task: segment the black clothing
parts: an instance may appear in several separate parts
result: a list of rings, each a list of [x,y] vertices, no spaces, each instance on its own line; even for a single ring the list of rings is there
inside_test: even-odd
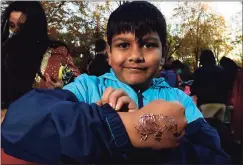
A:
[[[107,61],[107,56],[106,58],[105,54],[97,54],[92,62],[90,63],[89,68],[89,74],[91,75],[100,76],[106,73],[110,72],[110,67]]]
[[[191,88],[192,95],[196,95],[198,99],[198,105],[209,103],[219,103],[226,104],[227,102],[228,91],[225,79],[224,70],[222,67],[215,65],[206,65],[196,70],[193,76],[194,82]]]

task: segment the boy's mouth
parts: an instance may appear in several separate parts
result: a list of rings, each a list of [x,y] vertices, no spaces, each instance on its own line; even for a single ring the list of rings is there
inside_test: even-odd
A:
[[[145,71],[147,69],[143,67],[123,67],[131,71]]]

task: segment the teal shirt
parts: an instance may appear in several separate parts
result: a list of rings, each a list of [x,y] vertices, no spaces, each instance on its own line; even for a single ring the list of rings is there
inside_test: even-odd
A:
[[[75,94],[79,101],[83,101],[90,104],[95,103],[100,100],[102,96],[105,89],[109,87],[116,89],[120,88],[124,90],[129,96],[129,97],[133,99],[138,107],[138,96],[136,92],[128,85],[120,81],[116,76],[112,69],[111,69],[110,73],[107,73],[103,75],[98,77],[94,76],[90,76],[86,74],[83,74],[79,76],[71,83],[62,88],[70,91]],[[147,90],[142,93],[143,99],[143,104],[144,106],[154,100],[161,99],[168,101],[178,101],[183,105],[185,109],[185,113],[188,124],[189,123],[203,117],[201,113],[196,106],[191,98],[179,89],[173,88],[168,85],[163,78],[153,78],[151,85]]]

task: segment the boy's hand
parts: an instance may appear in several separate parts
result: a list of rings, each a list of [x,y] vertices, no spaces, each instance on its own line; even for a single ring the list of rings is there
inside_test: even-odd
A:
[[[125,92],[121,89],[114,89],[110,87],[106,89],[105,90],[102,97],[100,101],[97,102],[98,106],[103,105],[107,103],[108,104],[114,109],[118,111],[125,111],[132,112],[137,110],[137,107],[134,101],[128,96],[126,92]]]
[[[135,113],[139,113],[138,117],[131,120],[136,121],[135,126],[136,124],[135,130],[136,128],[138,136],[140,136],[140,141],[137,141],[139,142],[133,145],[138,146],[139,146],[143,143],[145,144],[151,140],[152,140],[154,149],[160,149],[173,148],[177,147],[180,143],[180,139],[183,137],[186,125],[187,125],[187,121],[186,121],[184,108],[180,103],[176,102],[168,102],[161,100],[155,100],[150,103],[142,108],[141,109],[141,110]],[[166,131],[162,131],[160,130],[164,130],[164,125],[165,125],[174,129],[169,129]],[[174,123],[173,125],[173,120],[169,121],[165,118],[169,118],[174,119]]]

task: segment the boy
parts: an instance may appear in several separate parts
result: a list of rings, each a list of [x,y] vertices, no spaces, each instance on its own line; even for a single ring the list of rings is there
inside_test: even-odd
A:
[[[162,99],[168,101],[178,101],[184,106],[186,118],[188,123],[185,138],[190,141],[193,145],[192,149],[195,154],[194,156],[191,155],[190,159],[194,159],[198,160],[197,163],[223,163],[228,162],[229,158],[222,150],[219,143],[219,138],[217,132],[208,125],[204,120],[202,115],[193,102],[191,98],[178,89],[173,89],[162,79],[153,79],[154,75],[158,72],[160,62],[163,57],[163,50],[166,45],[166,22],[161,12],[153,5],[145,1],[132,1],[124,4],[117,8],[110,16],[107,27],[108,48],[107,50],[109,63],[112,68],[110,72],[99,77],[89,76],[84,74],[76,78],[74,82],[67,85],[63,88],[75,94],[79,101],[83,101],[87,103],[93,103],[104,99],[103,94],[106,88],[111,87],[108,95],[112,95],[113,92],[120,88],[134,100],[139,108],[143,107],[153,100]],[[108,102],[113,108],[118,110],[116,103],[117,99],[108,98]],[[137,154],[139,160],[143,160],[142,154]],[[186,164],[189,158],[184,160]],[[186,155],[186,148],[184,151]],[[151,159],[147,161],[150,163]],[[145,152],[147,155],[149,152]]]
[[[150,149],[138,150],[124,150],[117,148],[115,153],[109,150],[110,155],[120,160],[114,159],[119,163],[125,162],[128,163],[172,163],[176,164],[203,163],[207,164],[212,163],[229,163],[229,158],[222,150],[217,132],[206,123],[191,99],[180,90],[171,88],[163,79],[153,79],[154,74],[156,74],[160,64],[162,51],[166,40],[166,24],[163,16],[157,8],[148,2],[143,2],[136,1],[126,3],[121,6],[112,13],[108,22],[107,34],[109,47],[108,49],[109,63],[112,67],[111,72],[99,77],[84,75],[79,76],[74,82],[63,88],[71,91],[68,95],[74,93],[79,101],[83,101],[87,103],[101,102],[102,104],[108,103],[116,110],[122,109],[121,102],[126,104],[126,95],[129,95],[131,99],[135,101],[139,108],[143,107],[152,110],[157,110],[164,114],[168,114],[176,118],[178,127],[180,131],[173,135],[164,133],[161,139],[165,124],[159,131],[153,132],[155,126],[153,121],[159,118],[149,114],[139,119],[141,123],[138,128],[142,125],[147,129],[137,129],[142,136],[140,141],[135,141],[140,144],[147,143],[154,136],[156,140],[162,142],[163,147],[158,148],[163,150],[154,150]],[[68,135],[72,135],[70,139],[65,141],[66,145],[62,146],[59,153],[73,157],[78,154],[74,149],[67,147],[72,144],[86,153],[97,155],[97,147],[87,147],[94,144],[98,144],[108,136],[112,136],[113,141],[109,141],[107,145],[118,140],[122,144],[126,143],[114,137],[113,134],[105,135],[100,139],[98,135],[94,142],[86,142],[87,145],[81,147],[77,140],[81,136],[85,136],[83,129],[88,127],[87,133],[95,133],[102,131],[95,127],[99,125],[86,125],[87,117],[81,118],[78,104],[71,103],[69,99],[62,101],[67,95],[68,91],[61,90],[45,91],[44,90],[39,93],[34,91],[28,96],[18,101],[23,107],[27,106],[31,115],[45,111],[52,113],[53,109],[59,117],[62,111],[66,112],[67,118],[71,118],[68,112],[76,109],[76,114],[73,120],[69,121],[64,117],[60,119],[53,116],[57,124],[61,126],[56,128],[59,132],[63,132],[63,127],[66,128],[64,132]],[[16,139],[21,146],[25,148],[26,142],[21,144],[18,140],[24,139],[17,136],[33,139],[29,134],[40,131],[32,129],[19,135],[13,130],[10,114],[16,111],[19,105],[15,105],[7,115],[9,128],[5,123],[4,135],[8,135],[9,140]],[[182,137],[185,124],[181,109],[176,109],[174,112],[172,107],[159,104],[154,104],[159,98],[171,102],[175,101],[179,102],[184,106],[186,119],[188,124],[185,132],[185,136]],[[61,136],[47,128],[47,131],[35,138],[46,144],[51,141],[49,139],[50,134],[58,139]],[[28,141],[29,151],[37,152],[40,145],[32,141]],[[59,140],[52,140],[50,144],[53,146],[59,145]],[[178,139],[182,139],[179,148],[171,149],[179,145],[175,145]],[[42,118],[42,121],[53,123],[50,118]],[[95,110],[87,109],[91,116],[94,116]],[[51,94],[60,98],[54,102]],[[128,122],[139,121],[132,117]],[[40,123],[36,122],[37,126],[43,131]],[[153,135],[147,136],[147,132],[152,131]],[[129,116],[136,112],[124,113]],[[66,134],[61,134],[62,138],[66,139]],[[107,150],[102,150],[103,154],[107,154]],[[31,117],[31,121],[28,125],[33,124],[33,120]],[[173,123],[172,117],[167,119]],[[84,159],[79,162],[85,162],[85,157],[81,157]],[[174,142],[170,143],[176,137],[178,138]],[[37,102],[33,104],[32,98]],[[120,130],[118,125],[115,130]],[[36,112],[31,110],[38,108]],[[146,127],[152,125],[152,129]],[[59,105],[60,109],[56,107],[55,105]],[[87,141],[93,139],[85,138]],[[58,96],[65,93],[67,93],[63,96]],[[99,121],[97,118],[94,123]],[[153,102],[154,106],[150,107]],[[173,129],[169,126],[169,130]],[[11,127],[12,131],[8,131]],[[38,155],[42,156],[42,152]],[[38,100],[42,101],[40,104]]]

